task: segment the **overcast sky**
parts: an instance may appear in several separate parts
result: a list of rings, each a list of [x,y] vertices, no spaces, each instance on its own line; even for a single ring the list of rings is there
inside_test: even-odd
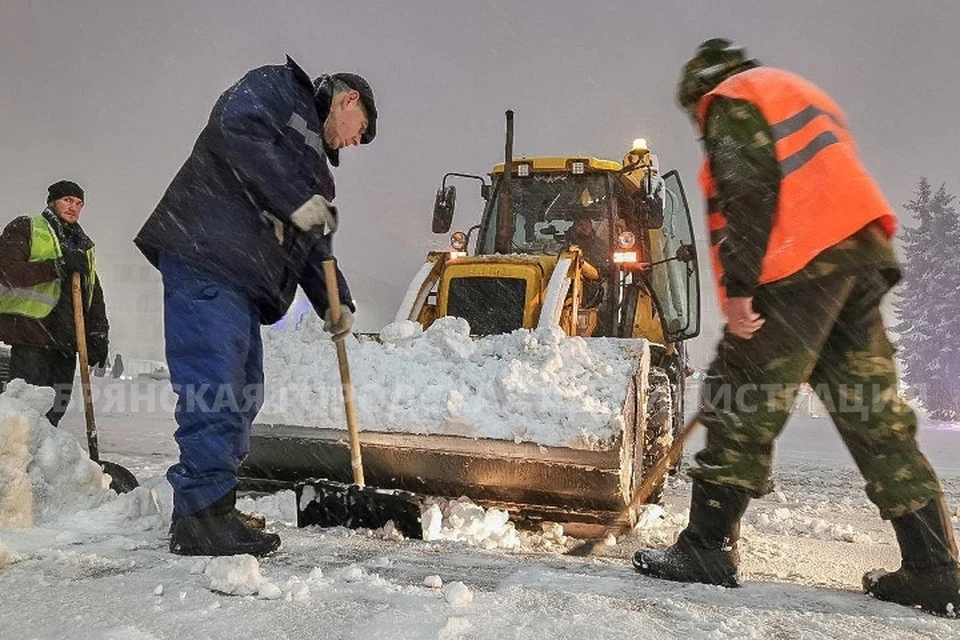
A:
[[[953,0],[858,0],[786,2],[755,1],[700,2],[493,0],[472,2],[383,0],[378,2],[134,0],[47,1],[3,0],[0,10],[0,187],[4,202],[0,223],[42,209],[48,184],[63,177],[78,181],[88,192],[83,222],[105,260],[137,260],[131,240],[187,155],[217,96],[250,68],[294,57],[309,73],[358,71],[373,84],[380,115],[375,143],[345,152],[335,173],[342,223],[335,246],[345,266],[402,289],[414,274],[430,244],[442,246],[429,231],[433,195],[445,170],[484,173],[503,156],[503,110],[516,110],[516,155],[576,153],[620,159],[634,137],[646,136],[665,168],[679,167],[697,216],[703,213],[695,175],[701,154],[694,131],[672,99],[680,68],[703,38],[732,37],[764,62],[803,74],[829,92],[847,112],[865,163],[897,209],[910,197],[920,176],[959,192],[960,3]],[[462,186],[456,227],[472,225],[469,183]]]

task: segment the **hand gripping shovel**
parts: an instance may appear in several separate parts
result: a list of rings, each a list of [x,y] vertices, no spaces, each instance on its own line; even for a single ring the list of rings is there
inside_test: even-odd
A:
[[[99,464],[103,472],[111,477],[110,488],[118,493],[129,492],[140,485],[133,473],[118,464],[100,460],[99,455],[98,434],[95,422],[91,395],[89,365],[86,341],[86,337],[80,273],[72,273],[72,292],[77,348],[79,359],[81,383],[85,412],[87,438],[89,457],[95,462]]]
[[[611,535],[618,537],[628,532],[633,527],[629,516],[638,506],[646,501],[663,476],[680,456],[684,445],[700,423],[698,415],[691,419],[677,437],[669,450],[650,470],[647,476],[634,494],[629,504],[613,519],[607,525],[607,533],[604,538],[586,541],[570,549],[565,555],[584,557],[593,556],[606,545],[606,538]]]
[[[358,428],[356,422],[353,392],[344,339],[335,339],[349,440],[350,463],[353,475],[353,485],[326,479],[310,479],[295,486],[299,527],[318,525],[322,527],[338,526],[377,529],[392,521],[397,530],[409,538],[422,538],[421,501],[414,493],[398,490],[384,490],[365,486]],[[323,261],[324,276],[332,321],[335,325],[340,319],[341,312],[335,264],[332,259]]]

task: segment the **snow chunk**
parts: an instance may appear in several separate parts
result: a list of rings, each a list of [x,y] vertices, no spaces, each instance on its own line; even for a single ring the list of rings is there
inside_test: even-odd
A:
[[[365,572],[362,567],[355,565],[351,565],[342,570],[340,576],[347,582],[358,582],[363,579]]]
[[[449,584],[442,588],[442,593],[445,600],[453,606],[461,606],[466,605],[472,602],[474,598],[473,592],[462,582],[458,581]]]
[[[648,529],[660,526],[661,522],[665,516],[665,510],[660,504],[647,504],[642,505],[638,508],[636,529]]]
[[[264,515],[268,521],[277,522],[292,526],[296,526],[297,518],[297,508],[295,492],[291,490],[284,490],[257,498],[245,497],[238,497],[236,505],[238,509],[250,513],[258,513]]]
[[[258,589],[257,597],[262,599],[273,600],[279,599],[282,597],[283,593],[282,589],[273,583],[267,582]]]
[[[443,582],[440,576],[435,574],[433,575],[429,575],[424,578],[423,585],[428,588],[435,589],[439,589],[443,587]]]
[[[260,565],[256,558],[250,555],[239,555],[235,556],[225,556],[212,558],[204,570],[204,575],[207,579],[209,588],[213,591],[231,595],[251,595],[256,594],[265,581],[260,572]]]
[[[421,323],[407,320],[389,324],[382,328],[380,334],[380,340],[385,344],[403,345],[421,336],[423,332]]]
[[[284,599],[289,602],[301,602],[307,600],[310,594],[310,586],[297,576],[291,576],[284,585],[283,589]]]

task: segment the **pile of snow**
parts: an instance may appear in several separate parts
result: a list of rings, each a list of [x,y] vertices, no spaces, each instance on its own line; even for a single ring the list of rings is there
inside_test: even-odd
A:
[[[509,514],[505,511],[497,509],[485,509],[467,499],[461,499],[450,501],[433,501],[424,510],[422,517],[422,524],[424,541],[449,540],[463,541],[473,546],[481,546],[485,548],[497,548],[514,549],[520,547],[520,539],[514,526],[509,520]]]
[[[67,536],[86,533],[123,535],[162,528],[168,520],[160,507],[158,493],[144,486],[120,497],[109,488],[110,478],[93,462],[74,436],[52,426],[45,416],[54,401],[53,389],[32,386],[15,379],[0,396],[0,529],[25,529],[39,526],[56,527],[70,532]],[[10,557],[11,553],[0,553],[0,557]]]
[[[533,549],[556,552],[566,549],[568,540],[560,523],[543,522],[539,531],[518,531],[513,522],[509,522],[509,513],[503,509],[485,508],[466,498],[462,497],[454,500],[432,498],[425,503],[422,513],[423,539],[427,541],[454,541],[487,549],[515,550],[520,549]]]
[[[108,497],[109,480],[80,447],[74,437],[53,427],[45,417],[54,400],[54,389],[29,386],[21,380],[13,380],[0,397],[0,526],[27,527],[54,518],[65,509],[89,509],[99,507]]]
[[[380,340],[348,338],[346,342],[359,427],[366,430],[478,437],[590,449],[602,448],[619,434],[623,426],[622,412],[631,376],[648,366],[646,341],[568,337],[558,328],[516,331],[511,334],[472,339],[465,320],[446,316],[424,331],[415,321],[390,324],[381,331]],[[309,316],[295,329],[265,331],[266,398],[259,422],[346,429],[335,347],[316,319]]]

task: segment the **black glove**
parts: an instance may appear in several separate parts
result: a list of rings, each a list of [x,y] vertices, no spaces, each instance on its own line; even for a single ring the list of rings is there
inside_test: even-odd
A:
[[[105,367],[108,359],[108,340],[107,336],[101,333],[88,335],[87,340],[88,363],[90,367]]]
[[[79,273],[84,279],[88,275],[89,269],[89,263],[86,253],[82,251],[65,251],[61,260],[61,269],[65,275],[70,276],[74,273]]]

